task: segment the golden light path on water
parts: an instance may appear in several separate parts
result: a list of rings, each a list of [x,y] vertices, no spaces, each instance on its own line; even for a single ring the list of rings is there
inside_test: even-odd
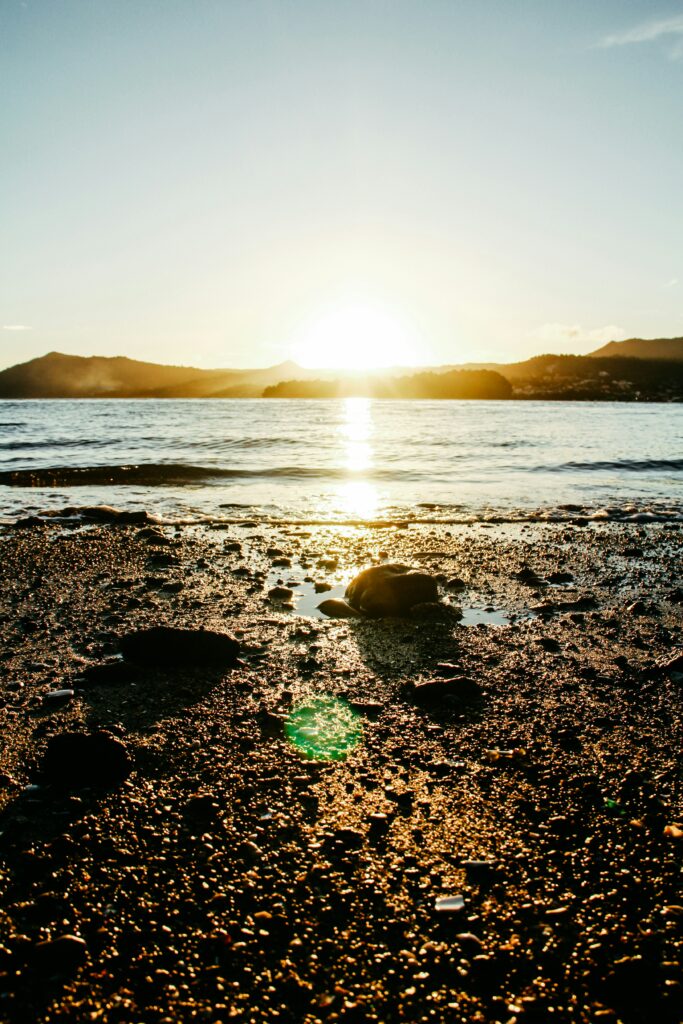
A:
[[[339,428],[340,439],[342,447],[341,458],[341,467],[347,470],[353,477],[341,484],[338,490],[338,499],[341,511],[350,517],[371,518],[376,515],[379,499],[377,489],[368,479],[363,479],[362,474],[372,469],[374,452],[373,444],[374,424],[372,412],[372,402],[369,398],[353,397],[344,400],[343,418]]]

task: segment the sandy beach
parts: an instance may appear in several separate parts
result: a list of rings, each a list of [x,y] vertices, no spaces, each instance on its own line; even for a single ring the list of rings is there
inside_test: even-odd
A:
[[[169,527],[147,522],[86,523],[77,517],[5,526],[0,538],[2,653],[0,1019],[22,1021],[289,1021],[672,1022],[680,1018],[682,956],[680,750],[682,736],[681,583],[683,536],[678,522],[590,522],[355,527],[232,525]],[[316,605],[308,595],[292,611],[267,595],[276,586],[326,597],[366,567],[389,559],[438,575],[443,599],[466,610],[464,621],[433,611],[422,619],[328,620],[299,613]],[[240,644],[234,666],[153,662],[121,659],[122,637],[157,624],[227,632]],[[319,730],[291,725],[311,708],[332,718],[336,736],[325,758],[315,746]],[[72,751],[54,738],[81,733]]]

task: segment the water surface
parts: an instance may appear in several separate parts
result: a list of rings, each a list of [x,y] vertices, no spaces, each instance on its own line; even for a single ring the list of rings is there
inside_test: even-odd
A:
[[[144,507],[167,515],[253,515],[281,517],[376,518],[407,515],[440,518],[477,511],[553,507],[569,503],[590,506],[680,502],[683,492],[683,407],[670,404],[446,401],[330,400],[51,400],[0,401],[0,507],[5,515],[66,505],[107,503],[123,507]],[[10,480],[26,483],[25,472],[38,473],[38,482],[56,486],[8,487]]]

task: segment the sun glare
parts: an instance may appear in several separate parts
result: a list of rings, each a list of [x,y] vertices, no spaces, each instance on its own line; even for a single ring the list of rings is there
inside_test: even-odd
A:
[[[316,318],[305,327],[292,347],[293,357],[306,368],[337,369],[352,371],[365,371],[396,366],[414,365],[417,357],[417,345],[407,325],[386,310],[366,304],[355,304],[334,309]]]

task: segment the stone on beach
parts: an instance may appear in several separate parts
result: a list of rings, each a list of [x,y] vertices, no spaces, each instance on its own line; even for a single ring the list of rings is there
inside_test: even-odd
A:
[[[332,618],[359,618],[361,613],[344,600],[339,598],[331,598],[323,601],[317,606],[322,613]]]
[[[41,766],[42,776],[47,784],[65,788],[79,788],[91,786],[101,786],[108,787],[118,785],[126,779],[132,770],[132,762],[126,745],[120,740],[105,731],[92,733],[74,732],[61,733],[50,738]]]
[[[372,616],[404,616],[416,605],[437,602],[439,597],[438,584],[435,578],[426,573],[412,570],[404,565],[392,563],[371,567],[358,574],[347,587],[345,596],[352,607],[365,614]]]
[[[201,629],[193,629],[164,626],[157,626],[130,633],[120,638],[120,649],[126,659],[142,665],[165,668],[211,666],[216,667],[236,665],[240,650],[240,643],[227,633]]]

